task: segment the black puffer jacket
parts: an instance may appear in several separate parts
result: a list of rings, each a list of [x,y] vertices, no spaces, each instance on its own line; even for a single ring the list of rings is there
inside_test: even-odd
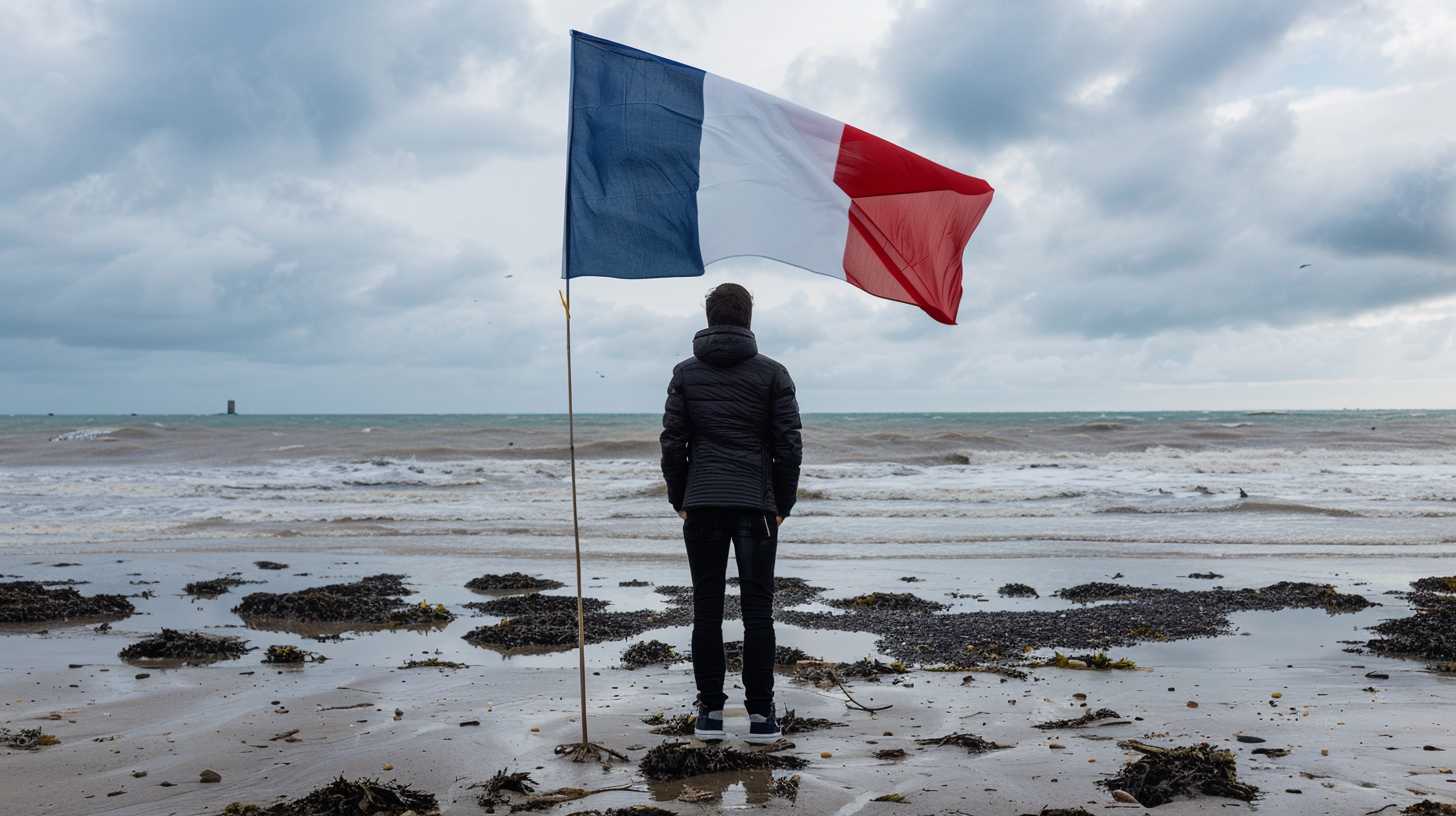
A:
[[[671,504],[677,510],[705,507],[751,508],[787,517],[795,502],[802,456],[801,425],[794,385],[784,365],[758,353],[753,332],[736,326],[718,325],[699,331],[693,339],[694,356],[676,365],[669,385],[661,435],[662,467]]]

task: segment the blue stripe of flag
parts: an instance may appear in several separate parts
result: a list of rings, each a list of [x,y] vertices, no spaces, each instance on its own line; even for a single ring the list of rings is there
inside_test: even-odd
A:
[[[631,279],[703,275],[697,213],[704,71],[620,44],[573,31],[570,129],[563,277],[599,276]]]

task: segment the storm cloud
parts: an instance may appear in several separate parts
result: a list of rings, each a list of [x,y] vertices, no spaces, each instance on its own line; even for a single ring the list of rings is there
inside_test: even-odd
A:
[[[575,282],[581,405],[590,410],[657,410],[669,366],[686,353],[707,286],[727,278],[745,281],[760,298],[756,326],[764,349],[789,364],[812,411],[1456,404],[1456,117],[1448,101],[1456,95],[1456,15],[1442,3],[949,2],[866,2],[852,14],[770,4],[437,2],[419,4],[183,3],[48,4],[0,9],[0,286],[0,411],[208,410],[224,390],[254,410],[557,411],[563,394],[559,254],[569,26],[632,43],[798,100],[993,182],[999,194],[967,252],[962,326],[943,328],[914,311],[766,261],[716,263],[704,279],[632,283],[586,278]]]

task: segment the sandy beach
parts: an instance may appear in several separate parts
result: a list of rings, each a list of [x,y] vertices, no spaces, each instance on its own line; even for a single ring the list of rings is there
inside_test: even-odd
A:
[[[1215,564],[1229,587],[1268,578],[1323,579],[1385,605],[1342,616],[1313,609],[1238,613],[1227,637],[1136,645],[1110,652],[1137,661],[1136,671],[1035,668],[1027,681],[980,673],[923,671],[849,682],[855,700],[889,709],[872,714],[848,708],[843,693],[780,677],[780,705],[845,725],[793,737],[793,754],[808,759],[796,804],[771,796],[771,772],[753,771],[689,780],[693,788],[718,794],[711,805],[677,803],[684,783],[645,783],[630,762],[605,770],[556,758],[552,747],[575,738],[578,728],[574,651],[507,655],[472,646],[459,635],[493,618],[463,614],[443,629],[357,632],[321,642],[295,633],[244,628],[228,610],[249,590],[281,591],[387,572],[407,573],[419,599],[454,607],[486,597],[463,588],[462,575],[517,570],[566,576],[561,563],[472,557],[269,551],[75,556],[67,568],[7,556],[0,572],[45,580],[80,580],[84,593],[153,591],[155,597],[134,599],[138,612],[98,634],[92,622],[7,633],[3,675],[5,729],[40,727],[61,743],[38,751],[5,753],[5,763],[29,781],[7,792],[12,812],[59,814],[217,814],[231,801],[267,803],[301,795],[339,775],[396,778],[438,796],[444,813],[481,813],[473,788],[500,769],[527,770],[542,788],[632,785],[556,812],[654,802],[685,814],[715,807],[766,806],[771,812],[1036,814],[1045,806],[1106,810],[1115,804],[1099,783],[1129,757],[1116,743],[1130,738],[1168,746],[1207,742],[1236,752],[1240,778],[1261,788],[1258,809],[1286,813],[1365,813],[1390,803],[1456,799],[1456,776],[1449,771],[1456,678],[1427,671],[1424,663],[1344,651],[1371,636],[1364,627],[1407,612],[1396,591],[1444,562],[1387,564],[1360,561],[1125,559],[1111,564],[1129,585],[1205,588],[1208,581],[1173,578]],[[810,577],[845,594],[889,588],[987,611],[1074,608],[1056,598],[1001,599],[995,587],[1014,575],[1048,593],[1057,577],[1086,569],[1077,559],[975,563],[965,576],[948,573],[942,562],[909,559],[870,568],[788,560],[783,572]],[[636,759],[660,740],[640,720],[656,712],[685,713],[694,693],[688,664],[620,668],[624,640],[589,647],[592,736]],[[164,626],[244,637],[256,652],[204,666],[137,665],[117,659],[120,648]],[[617,585],[626,580],[677,581],[682,570],[640,563],[590,565],[589,594],[622,609],[666,609],[661,594]],[[780,626],[780,643],[837,662],[882,655],[870,635]],[[265,583],[201,601],[180,594],[183,583],[233,573]],[[973,756],[956,747],[922,747],[914,739],[972,731],[1009,748]],[[1129,723],[1043,732],[1032,725],[1102,708],[1114,709]],[[286,642],[324,654],[328,662],[278,668],[260,662],[265,647]],[[1208,798],[1164,805],[1160,813],[1221,812],[1232,800]],[[643,633],[687,651],[688,629],[674,626]],[[408,660],[433,658],[467,664],[458,670],[398,668]],[[287,562],[287,571],[262,571],[251,565],[260,558]],[[1258,747],[1288,748],[1289,755],[1271,759],[1250,753]],[[904,760],[876,760],[875,751],[905,748]],[[890,792],[904,794],[905,805],[869,801]],[[219,784],[197,781],[205,768],[219,772]],[[947,597],[951,593],[984,595],[987,603]],[[1240,734],[1268,742],[1241,744]]]
[[[1453,574],[1448,449],[1303,452],[1255,447],[1128,454],[1093,449],[1118,431],[1085,431],[1059,452],[965,453],[972,464],[859,462],[848,456],[806,467],[805,496],[783,533],[777,574],[804,582],[780,593],[778,643],[822,662],[781,667],[776,686],[780,708],[841,725],[791,735],[776,755],[803,759],[804,768],[749,770],[657,782],[643,773],[642,758],[664,741],[643,719],[688,713],[694,694],[688,662],[622,667],[628,646],[653,639],[689,652],[679,524],[664,511],[652,464],[622,439],[583,462],[586,596],[603,601],[588,654],[591,738],[627,755],[608,769],[558,758],[553,748],[579,738],[576,655],[568,645],[509,650],[465,639],[513,617],[492,603],[526,595],[469,590],[472,577],[516,572],[566,584],[537,594],[568,599],[574,578],[560,461],[432,450],[387,427],[339,436],[360,449],[292,454],[294,428],[282,423],[190,452],[165,430],[7,436],[6,506],[0,582],[41,582],[43,591],[124,596],[132,615],[6,624],[0,638],[0,729],[37,729],[58,742],[28,750],[1,748],[7,814],[221,814],[230,804],[291,802],[339,777],[393,780],[436,797],[443,814],[481,814],[480,787],[499,771],[529,773],[537,795],[562,788],[621,788],[541,810],[561,814],[649,805],[682,815],[750,807],[776,813],[1017,815],[1059,807],[1103,814],[1143,808],[1115,800],[1106,782],[1139,756],[1132,742],[1169,748],[1205,744],[1233,753],[1239,783],[1258,787],[1255,800],[1188,796],[1155,808],[1160,814],[1223,813],[1229,808],[1296,814],[1393,813],[1422,801],[1456,804],[1456,675],[1436,670],[1441,660],[1385,656],[1369,648],[1373,627],[1446,595],[1412,593],[1412,580]],[[401,593],[369,623],[300,624],[239,615],[252,593],[285,594],[382,575],[403,575]],[[119,653],[166,628],[245,640],[243,655],[195,664],[120,658]],[[328,659],[290,666],[264,663],[268,647],[289,644]],[[960,733],[996,743],[986,752],[919,742]],[[1101,653],[1135,667],[1095,671],[1075,661]],[[747,730],[737,688],[730,690],[729,732]],[[187,595],[188,583],[232,579],[217,596]],[[1038,729],[1036,725],[1114,711],[1081,728]],[[832,666],[844,684],[813,682],[812,666]],[[852,598],[886,592],[891,608],[861,605]],[[528,794],[506,793],[495,812],[529,803]],[[524,430],[520,437],[549,447],[552,431]],[[442,661],[462,668],[402,668],[410,661]],[[879,675],[856,677],[851,664],[868,659]],[[1013,582],[1030,586],[1036,595],[1001,594]],[[782,780],[798,776],[797,799],[786,798]],[[741,624],[729,620],[725,639],[741,638]]]

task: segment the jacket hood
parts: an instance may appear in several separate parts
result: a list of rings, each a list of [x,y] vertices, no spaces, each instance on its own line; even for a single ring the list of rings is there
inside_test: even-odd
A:
[[[693,339],[693,353],[696,358],[714,367],[730,367],[755,356],[758,352],[755,337],[751,330],[733,325],[714,325],[697,332]]]

